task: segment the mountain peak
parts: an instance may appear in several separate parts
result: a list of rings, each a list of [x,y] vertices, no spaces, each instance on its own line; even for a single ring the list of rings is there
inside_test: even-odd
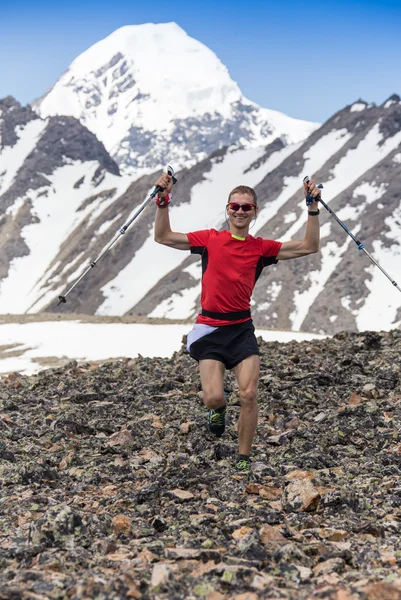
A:
[[[397,104],[401,102],[401,99],[399,95],[395,93],[394,93],[381,105],[382,107],[387,108],[393,104]]]
[[[176,168],[195,163],[220,147],[241,143],[243,145],[263,145],[282,135],[289,143],[304,140],[318,125],[293,119],[281,113],[264,109],[246,99],[224,65],[208,47],[190,36],[174,22],[157,24],[151,23],[121,27],[77,57],[48,94],[38,101],[35,108],[42,117],[65,114],[77,118],[100,139],[122,169],[133,174],[140,169],[154,169],[174,159]]]

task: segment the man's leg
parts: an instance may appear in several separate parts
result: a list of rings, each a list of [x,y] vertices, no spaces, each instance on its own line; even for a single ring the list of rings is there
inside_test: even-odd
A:
[[[238,427],[239,449],[239,455],[249,457],[257,426],[258,414],[258,408],[256,399],[260,365],[260,360],[258,355],[253,355],[246,358],[233,369],[239,386],[241,406]]]
[[[208,410],[220,408],[225,405],[224,390],[224,374],[225,368],[223,363],[219,361],[210,359],[199,360],[199,366],[203,396],[203,401]]]
[[[210,359],[199,360],[199,365],[203,395],[203,401],[205,405],[209,410],[208,417],[208,422],[209,430],[214,434],[219,437],[224,433],[225,427],[225,421],[226,403],[224,395],[224,364],[219,361]]]

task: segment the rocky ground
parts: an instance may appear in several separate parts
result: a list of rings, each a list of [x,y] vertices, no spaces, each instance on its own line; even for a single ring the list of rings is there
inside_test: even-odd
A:
[[[183,350],[168,359],[121,360],[100,365],[71,363],[64,367],[45,370],[32,378],[11,373],[0,382],[0,599],[165,599],[250,600],[265,599],[401,600],[401,376],[400,371],[401,331],[386,333],[337,334],[333,339],[287,344],[261,342],[262,365],[259,395],[260,421],[253,459],[253,479],[238,476],[233,469],[236,450],[235,422],[239,412],[238,393],[231,373],[225,382],[229,399],[229,427],[223,439],[211,441],[205,433],[205,410],[202,405],[196,365]]]

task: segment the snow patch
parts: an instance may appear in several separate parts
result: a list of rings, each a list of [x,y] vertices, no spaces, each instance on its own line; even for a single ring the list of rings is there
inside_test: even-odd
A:
[[[197,302],[200,292],[199,286],[195,286],[190,288],[186,289],[179,293],[175,293],[171,296],[160,303],[147,317],[154,318],[186,319],[192,318],[191,317],[197,309]]]
[[[103,223],[99,228],[95,235],[99,236],[106,232],[117,220],[121,218],[121,213],[114,217],[114,218]]]
[[[284,223],[287,224],[294,222],[297,219],[296,214],[295,212],[292,212],[285,215],[284,219]]]
[[[362,111],[366,109],[366,104],[362,103],[356,103],[352,105],[350,109],[350,112],[358,112]]]
[[[269,308],[271,304],[275,301],[280,293],[283,285],[276,282],[272,282],[272,283],[266,290],[266,295],[269,300],[265,302],[261,303],[255,308],[255,312],[260,312]]]
[[[396,102],[397,101],[389,99],[391,100],[386,101],[385,105],[384,103],[384,108],[386,109],[393,105],[394,104],[396,104]]]
[[[48,122],[47,120],[36,119],[29,122],[24,126],[19,126],[15,129],[19,139],[14,146],[8,146],[2,149],[0,156],[0,195],[4,193],[12,184],[16,175],[27,157],[35,148]]]
[[[183,272],[185,272],[189,274],[195,279],[200,281],[202,277],[202,267],[201,262],[200,260],[196,262],[183,269]]]
[[[174,352],[180,350],[182,338],[191,328],[190,324],[176,325],[124,324],[119,323],[105,324],[80,323],[79,321],[47,321],[43,322],[18,324],[0,324],[0,338],[3,345],[18,345],[18,349],[23,351],[21,356],[12,356],[0,359],[0,373],[15,371],[28,375],[43,370],[43,365],[39,362],[41,358],[52,356],[62,359],[74,359],[82,361],[106,360],[123,357],[135,357],[139,354],[146,357],[171,357]],[[275,331],[271,330],[256,330],[256,335],[267,341],[277,341],[281,342],[309,340],[327,337],[313,334]],[[12,348],[9,353],[16,349]]]
[[[310,286],[307,290],[300,292],[296,290],[294,296],[294,301],[295,309],[290,315],[290,319],[292,323],[292,327],[295,331],[299,331],[306,316],[314,302],[323,290],[328,279],[338,266],[352,239],[348,235],[344,244],[340,247],[333,241],[327,243],[321,250],[322,259],[320,270],[312,271],[308,273],[308,278],[310,282]],[[359,226],[355,231],[359,231]]]
[[[331,222],[327,222],[320,226],[320,238],[322,239],[330,236],[331,232]]]

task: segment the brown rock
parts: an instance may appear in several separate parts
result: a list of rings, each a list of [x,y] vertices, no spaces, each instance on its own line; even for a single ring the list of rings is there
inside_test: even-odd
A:
[[[142,594],[138,586],[134,583],[128,583],[128,589],[126,593],[126,597],[129,598],[134,598],[135,600],[139,600],[142,598]]]
[[[190,421],[182,423],[181,422],[180,428],[183,434],[188,434],[192,427],[195,423],[195,421]]]
[[[259,491],[259,495],[263,498],[269,500],[275,500],[281,498],[282,494],[283,494],[283,490],[279,488],[272,488],[265,486],[261,486],[260,490]]]
[[[199,514],[190,516],[190,521],[191,525],[195,526],[199,526],[203,523],[211,521],[216,521],[216,515],[209,513],[201,513]]]
[[[343,571],[345,564],[344,560],[340,558],[332,558],[317,564],[313,570],[313,575],[316,577],[323,575],[327,575],[333,573],[333,572],[337,573],[341,573]]]
[[[320,500],[320,495],[310,479],[296,479],[289,484],[285,490],[283,501],[283,506],[286,511],[291,512],[298,512],[305,511],[310,512],[316,510]]]
[[[353,600],[356,598],[355,597],[349,590],[345,589],[341,589],[337,591],[337,594],[334,600]]]
[[[251,527],[244,526],[237,529],[232,533],[232,537],[236,540],[242,539],[244,536],[254,531]]]
[[[246,526],[243,526],[236,530],[232,533],[232,537],[236,540],[238,548],[241,550],[245,550],[253,544],[257,544],[259,540],[258,532],[254,529]]]
[[[268,525],[264,525],[259,531],[260,541],[264,546],[268,546],[272,543],[289,543],[288,541],[278,529],[273,526]]]
[[[260,490],[262,486],[259,484],[251,482],[247,486],[245,490],[247,492],[245,493],[259,495]]]
[[[129,533],[129,532],[131,528],[131,522],[132,524],[131,518],[125,515],[118,515],[113,518],[112,523],[112,528],[114,533],[116,534],[125,533],[125,534]]]
[[[115,433],[111,435],[105,445],[113,447],[124,446],[131,446],[134,441],[132,436],[130,432],[126,429],[121,429],[120,431]]]
[[[202,577],[215,569],[216,563],[212,560],[210,560],[205,563],[200,563],[200,561],[197,561],[197,564],[195,568],[191,573],[192,578],[197,578]]]
[[[286,423],[286,425],[287,427],[293,429],[299,426],[302,422],[298,417],[295,417]]]
[[[199,558],[201,553],[200,549],[187,548],[181,547],[176,547],[172,548],[166,548],[166,557],[169,558],[185,559],[190,558],[194,559]]]
[[[316,532],[322,540],[323,539],[335,542],[341,541],[348,537],[348,532],[344,530],[331,529],[327,528],[321,528],[317,530],[316,531]]]
[[[363,400],[361,396],[358,395],[354,392],[352,392],[349,399],[349,406],[356,406],[362,403]]]
[[[385,563],[393,565],[397,564],[397,558],[396,556],[393,548],[384,548],[379,550],[380,558],[383,563]]]
[[[306,478],[311,479],[314,475],[313,473],[309,471],[299,470],[295,470],[290,472],[285,475],[286,479],[291,479],[289,480],[298,479],[304,479]]]
[[[312,569],[308,568],[310,567],[305,567],[301,565],[295,565],[299,573],[301,581],[305,581],[309,580],[312,576]]]
[[[145,548],[139,553],[137,558],[139,563],[143,563],[148,564],[152,563],[158,560],[158,556],[146,548]]]
[[[231,597],[231,600],[258,600],[258,596],[256,593],[248,592],[244,592],[246,593],[237,594]]]
[[[209,591],[206,597],[206,600],[225,600],[226,598],[226,596],[214,590],[210,591]]]
[[[139,455],[147,460],[149,460],[156,456],[156,453],[153,451],[149,449],[144,449],[139,452]]]
[[[372,383],[368,383],[363,387],[363,391],[365,395],[369,398],[377,398],[378,396],[378,392],[375,386],[376,385]]]
[[[185,490],[178,489],[174,489],[169,492],[172,496],[178,499],[183,502],[191,500],[195,497],[192,493]]]
[[[153,567],[151,578],[151,587],[154,588],[163,585],[168,581],[171,576],[172,572],[171,568],[168,564],[162,563],[156,563]]]
[[[316,580],[317,585],[315,586],[321,590],[325,586],[327,585],[334,589],[337,588],[337,587],[341,580],[341,576],[334,572],[327,574],[320,575]]]
[[[367,600],[401,600],[401,591],[396,586],[389,582],[377,582],[364,588],[363,591],[365,592]]]
[[[275,436],[270,436],[266,438],[266,443],[274,445],[280,445],[280,441],[281,435],[273,435]]]
[[[59,465],[59,469],[61,470],[65,469],[69,465],[71,461],[74,456],[75,452],[70,452],[65,458],[60,461]]]
[[[259,574],[261,575],[255,575],[251,583],[251,587],[258,590],[262,590],[274,584],[274,577],[263,574]]]

